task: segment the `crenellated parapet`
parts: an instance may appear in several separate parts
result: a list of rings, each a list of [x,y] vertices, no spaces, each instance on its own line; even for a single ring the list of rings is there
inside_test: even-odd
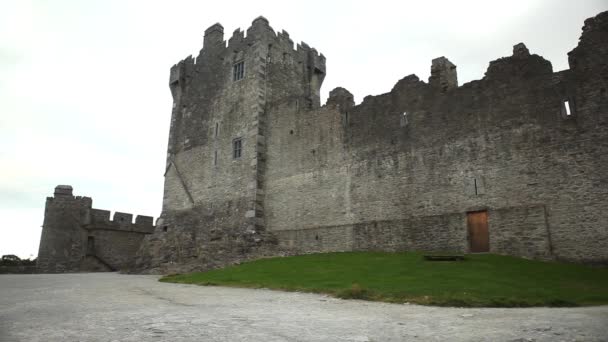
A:
[[[111,213],[109,210],[95,209],[90,209],[90,221],[84,226],[88,229],[95,230],[105,229],[112,230],[117,230],[135,232],[150,233],[154,231],[153,217],[149,216],[137,215],[133,223],[133,214],[120,212],[115,212],[111,220]]]
[[[244,31],[240,29],[234,30],[232,36],[225,42],[224,37],[224,29],[222,25],[217,23],[205,30],[204,35],[203,46],[196,60],[190,56],[171,67],[169,84],[173,87],[178,84],[183,85],[186,77],[192,76],[199,64],[204,63],[206,59],[212,58],[229,59],[235,55],[240,56],[239,52],[251,49],[263,42],[270,51],[271,62],[278,63],[295,63],[304,64],[311,73],[324,76],[326,72],[326,61],[325,56],[307,44],[302,42],[294,47],[294,42],[290,37],[289,33],[284,30],[276,33],[265,17],[261,16],[253,20],[252,25]],[[320,87],[322,79],[318,81]],[[259,56],[264,58],[267,56]]]

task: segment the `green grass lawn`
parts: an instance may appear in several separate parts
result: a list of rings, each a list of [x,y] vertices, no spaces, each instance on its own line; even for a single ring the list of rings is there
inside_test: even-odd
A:
[[[420,253],[347,252],[307,255],[259,260],[208,272],[166,276],[159,281],[192,284],[278,289],[292,291],[301,291],[331,294],[341,298],[353,298],[401,303],[406,302],[421,304],[447,306],[498,307],[555,306],[572,306],[608,304],[608,269],[594,268],[573,264],[534,261],[512,257],[487,254],[481,255],[467,255],[465,261],[425,261]]]

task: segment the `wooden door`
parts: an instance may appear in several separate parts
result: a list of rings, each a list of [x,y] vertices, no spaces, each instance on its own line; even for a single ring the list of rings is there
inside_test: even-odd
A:
[[[489,252],[489,236],[487,215],[487,211],[478,211],[476,212],[471,212],[467,213],[467,217],[468,231],[470,247],[470,252],[474,253],[485,252]]]

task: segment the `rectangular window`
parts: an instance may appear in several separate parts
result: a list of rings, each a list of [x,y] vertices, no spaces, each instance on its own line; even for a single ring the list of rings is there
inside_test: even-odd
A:
[[[218,136],[219,128],[219,123],[216,123],[215,125],[215,129],[214,136],[216,137]]]
[[[214,151],[214,165],[217,165],[218,159],[217,151]]]
[[[233,140],[233,159],[239,159],[242,155],[242,140],[241,138],[237,138]]]
[[[243,79],[244,77],[244,61],[240,61],[240,62],[234,64],[233,67],[233,81],[237,81]]]

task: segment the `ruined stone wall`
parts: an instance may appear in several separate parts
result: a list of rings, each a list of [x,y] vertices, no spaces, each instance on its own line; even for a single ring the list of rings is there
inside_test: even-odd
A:
[[[608,216],[606,212],[608,139],[606,94],[606,17],[606,13],[586,22],[580,45],[570,54],[572,69],[554,73],[549,62],[536,55],[531,55],[523,44],[515,45],[514,55],[491,62],[485,77],[457,88],[452,86],[455,72],[450,61],[433,62],[434,71],[428,84],[411,75],[399,81],[390,93],[366,97],[361,105],[353,106],[343,99],[352,95],[342,92],[329,99],[327,107],[302,115],[284,106],[274,108],[269,114],[273,126],[269,134],[266,198],[266,216],[269,229],[277,232],[280,244],[300,251],[366,249],[392,250],[399,248],[425,250],[444,249],[468,251],[466,219],[425,227],[407,223],[485,209],[489,211],[490,248],[492,252],[531,257],[605,263],[608,259]],[[375,227],[374,233],[364,234],[355,227]],[[404,243],[408,234],[418,237],[415,243]],[[571,116],[565,113],[564,101],[570,102]],[[414,233],[423,228],[427,235]],[[459,231],[450,236],[455,226]],[[450,243],[442,242],[446,235]]]
[[[37,262],[37,267],[40,272],[56,273],[65,272],[98,271],[109,271],[129,269],[134,265],[136,253],[144,236],[154,231],[153,217],[138,215],[133,223],[133,214],[116,212],[111,220],[109,210],[92,209],[92,198],[72,196],[72,186],[58,186],[55,191],[54,197],[48,197],[46,202],[45,215]]]

